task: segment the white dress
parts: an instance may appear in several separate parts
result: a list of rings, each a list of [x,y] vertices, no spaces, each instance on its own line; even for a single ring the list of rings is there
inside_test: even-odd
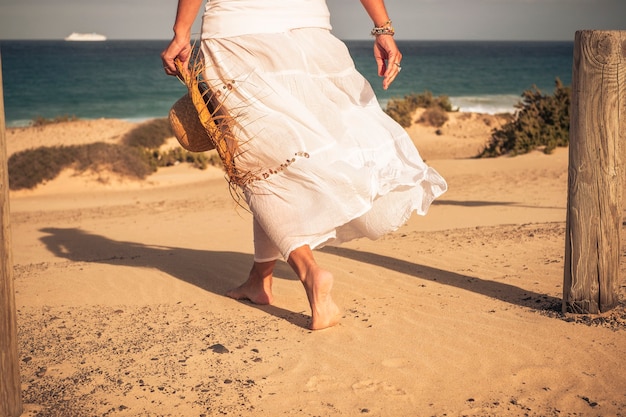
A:
[[[209,0],[204,15],[201,46],[206,66],[206,76],[215,91],[224,92],[225,105],[236,120],[234,131],[240,149],[235,162],[238,170],[252,173],[259,179],[248,184],[242,189],[254,219],[255,261],[262,262],[288,256],[291,251],[304,245],[314,248],[362,237],[375,239],[402,226],[414,212],[424,215],[435,198],[446,191],[447,183],[435,170],[425,164],[405,130],[382,111],[370,85],[357,71],[345,45],[330,33],[329,13],[324,0]]]

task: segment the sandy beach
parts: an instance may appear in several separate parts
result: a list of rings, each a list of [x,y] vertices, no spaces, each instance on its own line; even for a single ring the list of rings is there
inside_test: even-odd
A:
[[[622,272],[621,306],[601,316],[561,316],[568,154],[565,148],[548,155],[538,152],[511,158],[473,159],[501,119],[490,115],[454,113],[440,130],[415,123],[408,130],[424,159],[447,179],[450,190],[435,202],[427,216],[414,216],[403,228],[377,241],[361,240],[317,251],[318,261],[335,274],[334,298],[344,311],[339,326],[317,332],[308,331],[309,310],[303,288],[286,262],[277,265],[274,284],[275,305],[257,306],[225,297],[223,293],[246,278],[252,261],[251,215],[232,200],[220,169],[198,170],[185,165],[163,168],[144,181],[123,180],[105,172],[81,176],[69,171],[33,190],[11,191],[11,220],[19,333],[18,337],[25,416],[409,416],[626,416],[626,281]],[[103,119],[7,130],[7,153],[45,145],[118,141],[133,125],[124,121]]]

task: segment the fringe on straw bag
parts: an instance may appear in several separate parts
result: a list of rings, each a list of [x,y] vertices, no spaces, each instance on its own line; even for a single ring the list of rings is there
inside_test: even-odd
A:
[[[249,180],[249,176],[238,172],[235,166],[234,159],[237,149],[237,142],[232,133],[233,118],[223,107],[220,101],[202,78],[204,62],[196,56],[190,63],[190,68],[184,68],[178,59],[174,62],[188,91],[172,107],[169,113],[169,122],[180,145],[185,149],[192,152],[202,152],[215,149],[220,157],[231,185],[243,185]]]

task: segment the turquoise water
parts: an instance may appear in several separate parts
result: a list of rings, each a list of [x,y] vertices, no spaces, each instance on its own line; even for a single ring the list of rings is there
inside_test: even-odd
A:
[[[117,41],[91,42],[37,41],[0,41],[2,64],[6,121],[8,126],[26,125],[38,116],[49,118],[67,115],[82,118],[117,118],[134,121],[166,116],[170,107],[186,90],[176,79],[163,74],[159,55],[168,41]],[[401,74],[389,90],[383,92],[372,55],[372,41],[347,41],[348,47],[357,67],[372,84],[383,107],[388,99],[428,90],[437,95],[447,95],[461,111],[476,111],[492,113],[513,110],[523,91],[535,85],[545,93],[551,93],[557,76],[568,86],[571,82],[573,42],[517,42],[399,41],[404,56]]]

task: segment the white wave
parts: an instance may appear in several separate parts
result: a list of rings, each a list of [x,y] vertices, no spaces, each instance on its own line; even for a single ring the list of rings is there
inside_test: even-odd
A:
[[[516,95],[483,95],[479,96],[468,96],[450,97],[450,101],[454,109],[455,108],[462,112],[468,112],[492,114],[505,113],[515,113],[516,110],[515,105],[521,101],[521,97]]]

